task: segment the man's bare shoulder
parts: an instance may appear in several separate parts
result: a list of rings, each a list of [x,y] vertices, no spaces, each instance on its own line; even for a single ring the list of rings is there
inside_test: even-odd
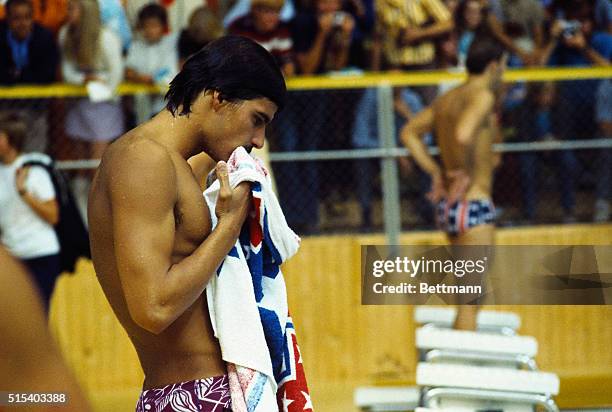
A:
[[[141,136],[126,134],[110,146],[103,157],[100,167],[104,171],[113,175],[127,171],[140,174],[151,168],[161,173],[173,169],[173,165],[170,153],[166,147],[155,141]]]
[[[100,165],[99,173],[103,178],[105,185],[112,193],[116,191],[122,193],[127,189],[129,193],[135,194],[139,191],[154,191],[160,193],[172,189],[175,185],[175,167],[170,153],[167,148],[155,141],[147,138],[128,134],[113,143],[106,152]]]
[[[475,88],[464,85],[455,88],[449,91],[435,100],[432,104],[435,112],[444,113],[451,111],[458,111],[454,109],[464,109],[471,104],[470,103],[478,100],[486,102],[492,101],[495,97],[492,91],[486,88]]]

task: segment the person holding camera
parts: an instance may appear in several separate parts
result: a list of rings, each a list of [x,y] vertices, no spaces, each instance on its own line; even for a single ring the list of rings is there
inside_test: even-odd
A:
[[[351,45],[354,41],[355,19],[342,9],[341,0],[315,0],[312,7],[298,13],[290,23],[290,27],[297,74],[311,75],[343,70],[348,68]],[[281,152],[312,151],[320,149],[334,140],[334,132],[338,127],[338,101],[335,94],[327,90],[300,90],[292,91],[286,107],[276,123],[283,131],[279,133],[278,148]],[[319,219],[319,200],[322,186],[319,174],[319,164],[311,161],[305,162],[284,162],[275,168],[280,201],[289,225],[302,235],[317,232]]]
[[[315,5],[315,10],[297,15],[292,22],[292,32],[294,43],[294,49],[300,72],[304,74],[318,74],[342,69],[347,65],[355,22],[353,17],[342,10],[340,0],[316,0]]]
[[[596,31],[592,5],[587,1],[565,11],[565,18],[558,18],[551,26],[549,43],[544,49],[541,62],[550,66],[584,67],[589,66],[609,66],[612,58],[612,35],[606,31]],[[593,138],[597,137],[608,138],[612,137],[612,103],[610,99],[612,92],[612,83],[609,79],[565,81],[559,84],[559,103],[560,117],[564,122],[561,128],[565,139]],[[597,153],[593,166],[593,172],[597,177],[595,185],[595,198],[593,220],[597,222],[607,221],[610,217],[610,169],[612,162],[611,149],[601,149]]]

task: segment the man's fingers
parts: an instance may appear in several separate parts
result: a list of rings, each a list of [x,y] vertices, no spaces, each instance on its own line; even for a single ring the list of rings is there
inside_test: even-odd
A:
[[[220,197],[227,197],[231,196],[231,190],[229,182],[229,177],[228,173],[227,164],[223,161],[219,161],[216,166],[216,174],[218,179],[220,183]]]

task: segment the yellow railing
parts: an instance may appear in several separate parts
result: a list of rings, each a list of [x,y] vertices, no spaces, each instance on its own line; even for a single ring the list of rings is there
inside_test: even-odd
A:
[[[342,74],[323,76],[299,76],[287,79],[287,86],[289,90],[339,89],[348,89],[374,87],[380,84],[386,84],[394,86],[421,86],[460,81],[466,77],[466,73],[443,71],[430,71],[426,72],[411,72],[399,73],[395,72],[367,73],[362,75],[348,74]],[[522,69],[508,69],[503,79],[508,82],[523,81],[551,81],[612,78],[612,67],[591,67],[589,68],[544,68]],[[0,87],[0,99],[31,99],[61,97],[76,97],[88,95],[84,86],[78,86],[58,83],[49,85],[27,85]],[[118,89],[119,95],[131,95],[141,93],[159,93],[164,91],[157,87],[138,84],[123,83]]]

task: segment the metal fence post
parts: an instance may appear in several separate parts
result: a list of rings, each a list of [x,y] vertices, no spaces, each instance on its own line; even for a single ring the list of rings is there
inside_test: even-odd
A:
[[[399,188],[399,183],[397,162],[393,154],[393,150],[396,146],[396,133],[394,120],[393,97],[393,91],[391,85],[383,83],[377,86],[378,132],[379,139],[385,152],[385,156],[381,159],[381,163],[383,194],[383,205],[384,227],[387,238],[388,245],[398,245],[401,226]]]

